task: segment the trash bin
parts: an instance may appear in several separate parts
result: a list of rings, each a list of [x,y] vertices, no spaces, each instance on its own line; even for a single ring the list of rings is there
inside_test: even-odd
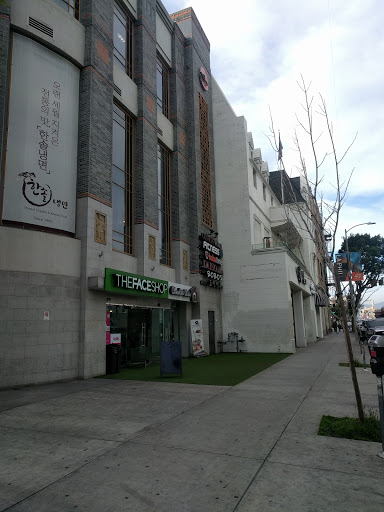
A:
[[[117,344],[110,344],[106,346],[106,374],[112,374],[119,373],[120,371],[121,345]]]

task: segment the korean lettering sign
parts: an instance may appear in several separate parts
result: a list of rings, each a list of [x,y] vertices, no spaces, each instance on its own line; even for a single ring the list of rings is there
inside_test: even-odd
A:
[[[76,176],[77,172],[77,140],[79,88],[79,70],[66,60],[36,42],[14,32],[13,38],[9,117],[7,140],[7,155],[4,188],[4,198],[3,219],[71,232],[75,231]]]
[[[208,280],[203,280],[199,283],[216,288],[221,288],[221,282],[223,278],[223,272],[221,268],[222,263],[221,259],[222,255],[222,249],[221,245],[209,236],[203,233],[199,236],[200,242],[200,259],[199,272],[205,276]]]

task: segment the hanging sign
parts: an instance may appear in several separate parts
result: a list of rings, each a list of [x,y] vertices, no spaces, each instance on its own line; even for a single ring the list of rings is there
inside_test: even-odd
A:
[[[3,219],[6,220],[75,233],[77,158],[79,92],[79,69],[67,60],[27,37],[14,33],[13,38],[6,165],[4,185]]]
[[[223,271],[221,270],[222,260],[221,262],[222,254],[222,246],[216,240],[203,233],[199,235],[200,243],[200,253],[199,257],[200,259],[199,272],[208,279],[200,281],[200,284],[221,289],[221,282],[223,278]]]

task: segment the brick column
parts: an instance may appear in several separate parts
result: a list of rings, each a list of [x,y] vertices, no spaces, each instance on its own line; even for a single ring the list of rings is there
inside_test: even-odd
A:
[[[135,24],[135,40],[134,80],[138,88],[138,116],[135,123],[135,146],[134,150],[135,166],[134,192],[135,202],[135,247],[134,252],[139,261],[139,271],[145,274],[147,271],[146,266],[148,242],[148,234],[151,234],[157,238],[157,253],[159,248],[158,231],[158,207],[157,182],[157,108],[156,73],[156,0],[138,0],[138,18]]]
[[[9,78],[10,62],[10,18],[9,14],[10,10],[9,6],[0,5],[0,87],[0,191],[3,187],[6,145],[6,132],[8,108]],[[2,194],[0,194],[0,211],[1,213],[2,201]]]
[[[109,0],[82,0],[81,21],[85,28],[85,64],[80,75],[78,164],[76,237],[81,240],[81,292],[79,354],[79,378],[86,378],[105,373],[105,295],[88,289],[88,276],[104,276],[104,267],[109,265],[111,251],[112,201],[111,176],[112,162],[113,98],[113,3]],[[107,237],[107,246],[101,246],[95,242],[94,231],[96,210],[106,215]],[[105,252],[105,258],[98,257]]]

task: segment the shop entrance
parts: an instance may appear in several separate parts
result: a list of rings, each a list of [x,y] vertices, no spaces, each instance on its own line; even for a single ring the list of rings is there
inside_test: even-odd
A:
[[[173,310],[160,308],[147,308],[130,305],[114,304],[107,304],[107,310],[110,314],[110,334],[120,334],[121,338],[121,365],[125,366],[140,361],[146,361],[159,359],[160,353],[160,345],[161,341],[169,341],[178,337],[178,333],[174,331],[178,324],[175,320],[175,314]]]

